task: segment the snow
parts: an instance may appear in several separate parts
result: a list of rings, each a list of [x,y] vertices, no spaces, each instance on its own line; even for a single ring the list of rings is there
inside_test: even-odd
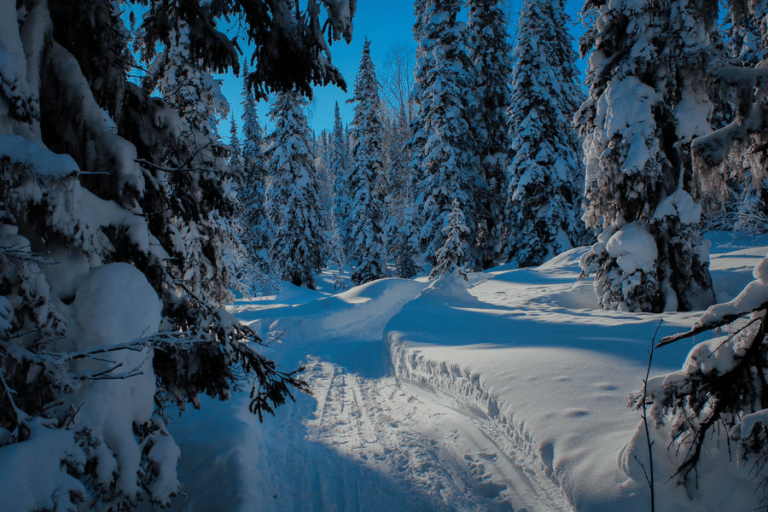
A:
[[[666,216],[673,216],[677,217],[681,223],[691,225],[700,223],[702,208],[700,204],[696,203],[690,195],[681,188],[677,188],[675,192],[660,202],[655,211],[654,219],[660,219]]]
[[[131,497],[140,493],[136,477],[141,459],[141,446],[136,442],[131,424],[141,425],[150,421],[154,409],[155,377],[152,368],[152,350],[146,347],[138,351],[128,350],[113,351],[98,359],[87,358],[76,363],[79,374],[95,377],[77,390],[74,402],[84,404],[72,422],[76,430],[87,426],[97,438],[105,441],[97,447],[98,466],[96,471],[102,484],[109,485],[113,478],[113,473],[120,469],[116,484],[118,490]],[[155,292],[141,271],[126,263],[115,263],[94,268],[83,280],[77,290],[71,310],[77,325],[69,325],[68,335],[76,341],[75,351],[83,352],[124,344],[155,334],[160,323],[162,306]],[[105,380],[98,379],[102,374],[112,377]],[[126,379],[118,378],[124,375],[131,375]]]
[[[3,447],[0,468],[0,479],[4,490],[2,499],[4,510],[12,511],[54,509],[54,498],[64,493],[71,493],[84,497],[86,492],[84,487],[79,481],[67,474],[65,466],[61,463],[64,459],[69,458],[74,447],[73,432],[47,428],[38,421],[32,424],[30,438],[26,441]]]
[[[34,142],[28,141],[19,135],[0,134],[0,155],[9,159],[12,164],[19,164],[29,168],[31,173],[38,175],[45,175],[60,179],[78,173],[79,169],[73,158],[65,154],[56,154],[44,147]]]
[[[230,311],[263,334],[278,330],[281,339],[266,350],[287,370],[303,363],[314,396],[299,396],[262,424],[247,412],[248,397],[239,393],[230,403],[206,403],[202,411],[190,411],[169,426],[182,451],[178,476],[190,497],[173,501],[175,510],[318,511],[322,510],[413,511],[525,510],[532,511],[646,511],[649,507],[647,486],[634,456],[644,452],[644,438],[639,437],[640,412],[626,408],[628,394],[641,388],[653,333],[663,317],[659,337],[689,330],[701,313],[634,314],[599,309],[591,281],[578,281],[579,259],[587,249],[577,247],[536,268],[517,269],[508,265],[469,275],[469,284],[383,278],[332,296],[330,284],[315,291],[296,288],[279,296],[237,301]],[[712,463],[701,474],[710,484],[688,492],[675,484],[673,457],[664,453],[668,441],[658,430],[655,444],[657,511],[722,511],[730,499],[740,511],[757,507],[754,483],[723,449],[708,448]],[[722,296],[738,293],[768,249],[766,238],[742,239],[718,232],[710,234],[715,292]],[[706,338],[678,342],[655,352],[652,376],[681,370],[692,347]]]
[[[631,274],[639,270],[650,273],[654,268],[654,263],[658,255],[655,240],[648,230],[648,224],[641,220],[626,225],[611,236],[606,245],[606,250],[610,256],[616,259],[618,264],[626,274]]]

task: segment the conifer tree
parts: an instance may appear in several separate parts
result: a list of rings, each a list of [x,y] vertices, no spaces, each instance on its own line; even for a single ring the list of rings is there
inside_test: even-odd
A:
[[[270,253],[275,270],[282,280],[288,281],[297,286],[314,287],[313,272],[318,272],[323,268],[326,243],[324,237],[326,228],[319,207],[319,188],[312,149],[312,135],[302,108],[307,101],[295,92],[279,93],[269,113],[276,126],[268,138],[268,148],[265,155],[268,160],[267,167],[271,176],[271,182],[267,191],[267,209],[275,231]]]
[[[264,143],[254,96],[248,85],[248,66],[246,61],[243,65],[243,86],[241,95],[243,110],[243,138],[242,149],[243,169],[242,186],[240,190],[240,222],[242,230],[242,239],[245,250],[245,262],[242,269],[242,279],[252,290],[276,287],[272,277],[273,271],[269,255],[270,241],[273,230],[266,211],[265,196],[267,174],[263,147]]]
[[[426,32],[429,0],[414,0],[414,11],[415,19],[413,29],[414,40],[418,43],[415,62],[413,89],[412,93],[413,103],[413,117],[410,122],[409,132],[410,136],[405,148],[405,155],[408,167],[408,193],[409,203],[414,206],[414,212],[410,219],[411,225],[407,228],[410,235],[410,246],[417,250],[419,244],[418,235],[422,225],[422,210],[426,197],[426,192],[428,188],[428,177],[422,164],[423,152],[426,142],[426,133],[424,129],[424,120],[422,116],[423,104],[427,103],[427,99],[424,95],[424,91],[433,66],[432,50],[434,42],[426,37]]]
[[[384,179],[383,150],[381,108],[379,86],[370,53],[370,41],[366,39],[356,82],[352,101],[356,102],[355,113],[350,129],[353,142],[352,151],[352,167],[349,179],[349,185],[352,198],[349,237],[352,243],[349,256],[355,268],[352,277],[353,282],[359,284],[384,277],[386,270],[383,258],[384,254],[383,239],[384,226],[383,214],[384,204],[381,183]]]
[[[635,311],[687,310],[693,307],[698,295],[708,296],[711,285],[708,269],[707,245],[699,231],[700,207],[691,200],[691,173],[690,140],[711,130],[711,107],[702,77],[710,76],[707,68],[713,55],[709,35],[715,21],[716,11],[704,0],[677,0],[666,3],[644,1],[628,4],[587,0],[583,11],[596,13],[595,21],[580,42],[582,55],[593,48],[587,75],[589,96],[577,115],[577,122],[585,140],[586,196],[585,223],[599,233],[598,241],[583,261],[583,274],[595,273],[595,288],[601,304],[605,308],[624,308]]]
[[[412,179],[420,178],[417,190],[421,226],[418,235],[419,249],[429,263],[435,265],[437,252],[445,242],[441,231],[446,227],[454,199],[459,202],[459,208],[463,211],[469,232],[464,240],[467,245],[464,252],[469,255],[467,265],[477,267],[477,256],[472,251],[477,231],[473,200],[482,176],[476,172],[475,147],[470,127],[473,106],[472,77],[473,66],[466,54],[462,41],[462,25],[456,20],[461,4],[458,0],[428,0],[425,7],[422,45],[426,63],[415,80],[419,104],[418,118],[421,128],[414,138],[423,138],[424,144],[417,161],[418,169]]]
[[[476,78],[475,93],[478,106],[473,121],[474,128],[477,138],[477,153],[482,176],[482,186],[476,190],[475,207],[477,212],[479,256],[482,267],[487,268],[499,261],[505,222],[505,207],[507,191],[507,153],[509,146],[509,124],[507,111],[511,103],[509,78],[512,74],[510,59],[511,49],[507,41],[507,24],[500,0],[467,0],[469,10],[468,37],[469,58],[474,63]],[[552,69],[558,69],[558,63],[550,62]],[[565,33],[566,26],[560,28]]]
[[[338,101],[335,106],[334,119],[334,126],[331,143],[330,173],[333,177],[333,200],[332,213],[344,247],[350,247],[350,204],[348,158],[347,152],[348,146],[345,131],[341,119]]]
[[[416,276],[417,270],[413,245],[413,207],[410,203],[411,197],[409,186],[410,178],[408,167],[408,143],[404,136],[407,134],[410,126],[404,106],[402,104],[398,115],[391,123],[391,136],[389,142],[390,159],[388,176],[389,192],[386,197],[389,220],[386,224],[386,232],[388,260],[395,262],[395,276],[408,279]]]
[[[509,112],[511,120],[509,155],[510,159],[508,188],[506,194],[506,215],[509,223],[504,242],[504,261],[516,260],[521,267],[535,266],[560,253],[580,244],[584,232],[583,223],[579,217],[583,174],[578,137],[571,126],[571,120],[580,104],[581,94],[577,80],[576,57],[567,28],[570,24],[562,0],[526,1],[520,13],[516,43],[511,106]]]
[[[230,129],[230,139],[229,143],[231,150],[229,161],[230,166],[235,167],[239,167],[243,165],[242,158],[242,151],[237,132],[237,124],[233,113],[231,114]]]
[[[237,44],[215,28],[224,15],[243,21],[244,33],[257,44],[259,68],[251,83],[263,92],[290,84],[306,89],[314,82],[344,83],[330,62],[327,37],[351,36],[350,17],[337,15],[349,2],[335,3],[329,14],[330,27],[324,32],[318,9],[275,18],[276,2],[141,1],[147,9],[135,40],[130,38],[121,12],[128,2],[1,0],[0,7],[0,238],[0,465],[3,473],[20,472],[12,492],[0,492],[3,510],[127,510],[142,498],[164,508],[180,490],[175,471],[180,451],[167,427],[169,407],[202,406],[201,394],[224,400],[241,384],[252,379],[250,410],[261,415],[286,401],[294,386],[306,390],[306,385],[258,353],[259,335],[223,309],[233,283],[226,248],[236,204],[229,184],[237,180],[215,128],[227,106],[211,73],[238,69]],[[128,79],[137,56],[148,74],[141,87]],[[296,42],[276,52],[276,35]],[[296,64],[286,69],[276,64],[285,58]],[[285,13],[295,8],[287,4],[278,7]]]
[[[437,251],[436,258],[436,264],[431,271],[429,276],[430,280],[435,279],[441,275],[454,273],[463,280],[467,281],[466,269],[464,268],[463,264],[467,256],[466,249],[467,246],[466,237],[470,231],[465,222],[465,218],[458,200],[454,198],[448,224],[443,230],[445,241],[442,247]]]

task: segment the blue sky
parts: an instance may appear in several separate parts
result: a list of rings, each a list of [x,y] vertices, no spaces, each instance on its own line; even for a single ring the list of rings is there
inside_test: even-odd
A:
[[[342,118],[345,124],[351,121],[353,113],[353,105],[345,103],[351,96],[358,69],[364,41],[366,37],[372,41],[371,54],[378,73],[381,74],[388,53],[393,46],[404,43],[411,45],[414,51],[416,47],[412,34],[413,16],[413,0],[358,0],[356,14],[353,22],[354,30],[353,41],[348,45],[343,41],[335,42],[331,48],[332,62],[339,68],[347,83],[347,93],[333,86],[315,88],[313,101],[307,111],[311,127],[318,133],[324,129],[332,129],[334,107],[337,100],[340,106]],[[229,102],[239,126],[242,113],[241,100],[242,83],[241,79],[231,74],[217,76],[223,80],[222,90]],[[567,0],[566,10],[574,22],[583,4],[583,0]],[[272,128],[266,115],[269,107],[267,102],[259,102],[259,116],[262,127]],[[219,130],[223,139],[228,142],[230,124],[228,120],[220,125]],[[510,7],[515,14],[520,8],[520,0],[515,0]],[[583,31],[580,27],[570,27],[575,37]],[[513,32],[516,27],[516,18],[511,28]]]

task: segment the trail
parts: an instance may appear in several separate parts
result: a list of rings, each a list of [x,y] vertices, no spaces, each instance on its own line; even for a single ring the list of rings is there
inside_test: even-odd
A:
[[[428,391],[401,382],[395,377],[365,378],[336,365],[314,358],[308,362],[304,375],[313,390],[314,398],[290,407],[290,414],[273,423],[265,423],[265,443],[258,448],[269,463],[264,469],[278,485],[275,492],[275,510],[330,510],[515,511],[522,512],[571,510],[551,481],[534,478],[515,463],[518,457],[511,442],[489,418],[443,405]],[[308,494],[321,497],[311,505],[294,497],[305,495],[307,489],[319,490]]]
[[[641,423],[637,412],[626,407],[628,393],[636,391],[646,371],[648,343],[661,317],[598,309],[592,283],[577,280],[582,249],[572,250],[535,269],[500,268],[471,276],[469,287],[431,286],[423,280],[383,279],[336,294],[331,289],[311,291],[287,286],[277,297],[239,301],[229,309],[266,339],[279,338],[261,352],[289,371],[301,365],[313,395],[301,394],[262,423],[248,411],[248,394],[239,393],[226,403],[206,401],[201,411],[189,411],[169,426],[182,451],[178,477],[190,496],[174,501],[173,511],[344,512],[514,511],[518,512],[648,510],[646,482],[633,478],[618,464],[619,456]],[[767,242],[758,249],[722,248],[713,261],[718,296],[733,296],[751,275],[749,268],[762,258]],[[702,498],[694,502],[672,483],[663,484],[668,510],[719,511]],[[680,368],[690,347],[682,344],[668,347],[654,359],[654,372],[664,373]],[[665,313],[659,337],[690,328],[700,313]]]

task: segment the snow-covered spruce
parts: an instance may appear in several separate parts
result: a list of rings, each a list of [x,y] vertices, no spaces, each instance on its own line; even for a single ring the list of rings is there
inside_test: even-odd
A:
[[[525,1],[519,18],[510,112],[509,180],[506,201],[507,228],[502,252],[504,261],[516,260],[521,267],[536,266],[556,255],[580,244],[584,237],[584,225],[579,217],[583,182],[583,166],[580,160],[579,140],[570,122],[583,97],[577,81],[576,57],[567,27],[570,23],[562,0],[548,0],[543,2]]]
[[[268,160],[267,166],[271,179],[267,192],[267,211],[276,232],[269,251],[276,272],[281,279],[299,286],[314,288],[313,272],[319,272],[324,265],[326,243],[323,237],[326,229],[318,204],[319,190],[311,145],[312,137],[303,108],[307,100],[295,92],[279,93],[269,113],[275,125],[274,131],[269,135],[266,156]]]
[[[262,130],[259,122],[254,95],[248,84],[248,67],[246,61],[243,65],[243,85],[242,94],[243,116],[243,136],[242,149],[243,171],[239,193],[239,219],[241,230],[241,237],[245,251],[244,260],[240,267],[240,280],[252,291],[275,289],[277,286],[272,276],[273,272],[269,255],[269,241],[273,230],[266,212],[265,201],[266,181],[267,177]]]
[[[236,205],[228,183],[235,180],[213,126],[227,107],[210,72],[237,68],[236,46],[214,27],[224,14],[240,18],[245,2],[216,3],[188,1],[178,5],[150,1],[132,49],[121,12],[126,2],[0,1],[0,393],[0,492],[4,508],[12,510],[124,510],[143,497],[164,507],[179,489],[175,466],[180,452],[165,427],[167,405],[200,405],[200,393],[226,399],[246,373],[254,377],[251,411],[261,414],[284,402],[292,386],[304,385],[253,350],[260,337],[220,308],[230,298],[237,238],[231,228]],[[289,50],[300,64],[287,70],[300,88],[314,81],[342,82],[339,72],[317,54],[328,49],[315,8],[304,17],[273,18],[270,5],[243,25],[247,36],[257,41],[259,69],[254,83],[264,90],[280,86],[286,77],[270,75],[275,63],[270,42],[273,30],[302,35]],[[334,2],[331,11],[332,37],[351,34],[349,2]],[[141,87],[126,80],[136,54],[148,72]]]
[[[417,236],[419,250],[430,264],[435,264],[437,252],[444,244],[443,229],[447,224],[453,201],[458,200],[469,230],[465,239],[466,264],[473,269],[477,266],[477,256],[473,248],[477,233],[476,213],[474,209],[474,192],[482,180],[475,161],[476,148],[470,126],[474,104],[472,65],[467,55],[463,40],[464,25],[456,20],[461,6],[458,0],[443,1],[427,0],[424,6],[424,18],[421,44],[425,62],[416,77],[416,96],[419,107],[417,114],[420,131],[413,136],[424,141],[417,160],[419,168],[412,177],[417,203],[420,229]]]
[[[502,248],[502,234],[508,231],[508,218],[505,214],[505,203],[507,183],[507,153],[509,146],[509,119],[507,111],[511,103],[509,78],[512,74],[511,51],[508,41],[507,21],[500,0],[468,0],[467,46],[470,60],[474,63],[476,81],[475,88],[477,108],[473,123],[477,138],[477,154],[483,180],[475,192],[475,207],[477,212],[479,261],[482,268],[487,268],[499,262]],[[549,54],[549,69],[557,72],[562,64],[551,60],[553,55]],[[565,31],[565,25],[560,28]]]
[[[651,403],[650,412],[659,430],[653,434],[671,448],[668,454],[674,474],[690,495],[697,495],[697,488],[718,483],[708,480],[708,475],[699,469],[723,463],[726,455],[714,448],[720,443],[738,447],[738,468],[732,472],[744,480],[751,479],[762,491],[761,506],[768,498],[765,491],[768,480],[768,405],[766,372],[768,368],[768,337],[765,330],[768,317],[768,257],[755,266],[752,281],[731,301],[710,307],[699,319],[689,332],[665,338],[661,346],[728,325],[732,326],[731,333],[699,344],[692,349],[680,371],[652,379],[648,384],[649,399],[641,393],[634,396],[633,404],[638,407]],[[745,179],[737,173],[753,172],[758,181],[764,179],[765,155],[758,147],[763,146],[768,134],[764,101],[768,76],[763,68],[723,67],[715,73],[721,85],[732,90],[734,121],[716,131],[696,138],[691,143],[697,177],[706,190],[733,177]],[[765,23],[768,4],[761,2],[750,3],[748,13],[741,3],[730,4],[732,19],[737,20],[746,15]],[[630,472],[630,459],[642,451],[640,436],[636,435],[628,447],[625,464]],[[734,508],[755,508],[746,498],[747,504],[733,503]]]
[[[580,41],[582,56],[592,50],[586,79],[590,94],[575,117],[584,142],[586,172],[586,208],[583,217],[588,227],[599,233],[598,241],[583,261],[583,274],[595,274],[595,288],[603,308],[638,311],[689,310],[708,295],[711,284],[708,268],[707,247],[698,229],[700,209],[690,198],[691,180],[690,140],[711,130],[711,105],[701,78],[708,75],[711,52],[709,33],[717,17],[717,10],[703,0],[678,0],[663,4],[648,1],[607,3],[587,0],[583,13],[594,17],[594,22]],[[641,260],[654,255],[647,265],[623,265],[608,248],[621,246],[642,248]],[[654,242],[654,250],[629,237],[626,228]],[[626,262],[634,262],[635,258],[619,249]]]
[[[332,213],[344,247],[351,246],[349,234],[350,213],[349,174],[349,164],[348,145],[344,127],[342,123],[338,101],[335,106],[334,117],[334,126],[331,141],[331,152],[329,164],[329,172],[333,177],[333,200]]]
[[[466,270],[464,266],[467,258],[466,249],[467,244],[466,237],[469,231],[465,223],[465,217],[458,200],[454,199],[449,217],[449,223],[443,230],[445,241],[444,245],[437,251],[436,258],[436,264],[432,269],[429,276],[431,280],[447,274],[454,274],[463,280],[467,282]]]
[[[370,56],[370,40],[365,40],[360,67],[357,77],[352,101],[357,102],[350,132],[353,141],[352,152],[352,166],[349,177],[349,184],[352,201],[350,211],[349,237],[352,244],[347,255],[355,267],[352,277],[353,282],[359,284],[384,277],[386,273],[383,242],[384,222],[383,216],[384,204],[382,181],[387,180],[384,174],[381,108],[378,83],[373,63]]]

